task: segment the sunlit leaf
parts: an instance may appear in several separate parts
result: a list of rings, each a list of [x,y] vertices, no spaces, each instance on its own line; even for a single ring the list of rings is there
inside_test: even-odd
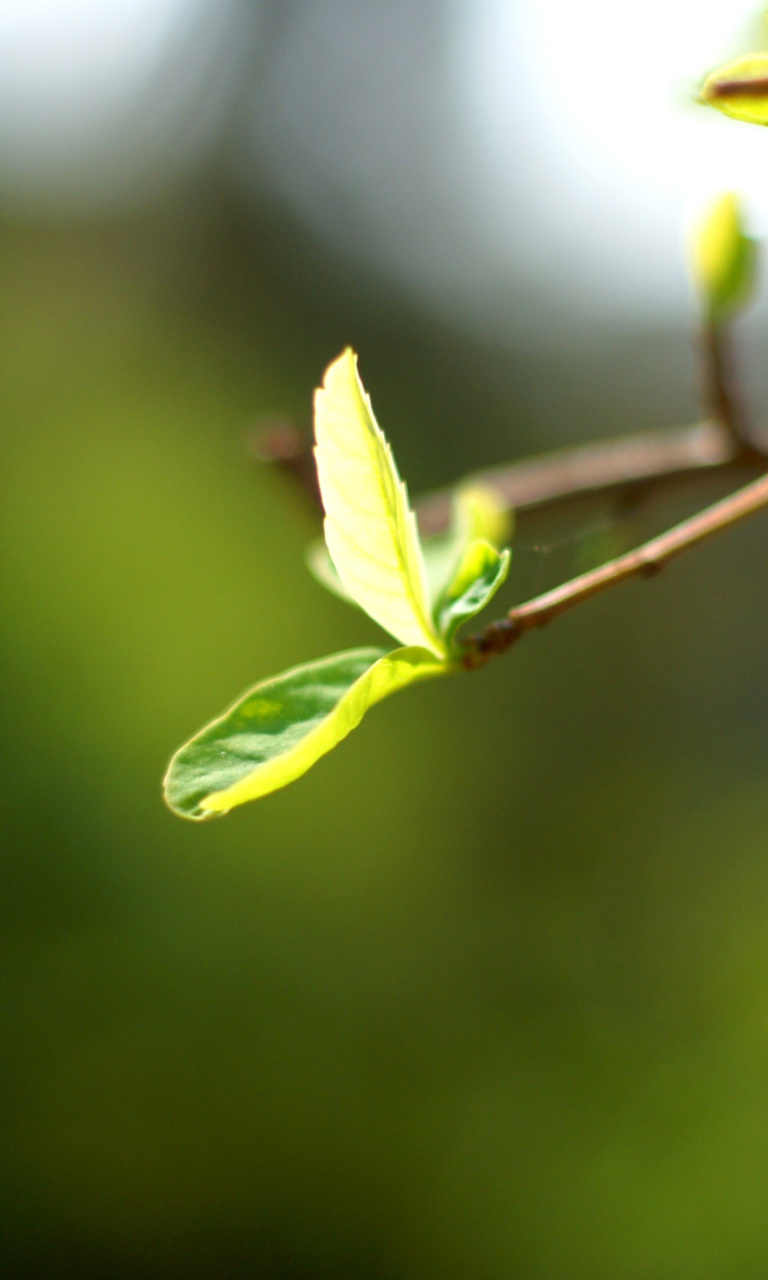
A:
[[[315,397],[315,430],[318,477],[326,515],[325,534],[329,552],[345,589],[375,621],[403,644],[424,647],[441,657],[446,651],[432,621],[427,578],[415,517],[409,506],[405,487],[400,479],[390,449],[374,417],[372,409],[357,372],[356,355],[348,348],[326,371],[324,382]]]
[[[238,805],[261,797],[297,779],[356,727],[370,706],[412,682],[454,670],[448,653],[457,628],[485,606],[506,576],[510,552],[499,553],[489,541],[475,537],[478,529],[493,536],[505,536],[510,520],[495,492],[475,485],[457,492],[452,526],[442,543],[437,539],[431,549],[432,597],[416,524],[388,446],[377,424],[357,373],[356,358],[349,349],[327,370],[323,386],[316,395],[315,429],[318,476],[326,512],[326,548],[311,547],[306,558],[313,572],[329,589],[357,604],[400,640],[417,640],[389,653],[379,649],[357,649],[312,662],[260,683],[177,752],[170,764],[164,783],[166,802],[179,815],[198,820],[223,814]]]
[[[432,609],[438,604],[456,573],[463,554],[472,542],[481,538],[498,547],[511,536],[514,526],[514,517],[491,486],[471,483],[460,487],[454,493],[451,527],[444,532],[425,539],[421,544],[426,570]],[[351,604],[358,605],[344,586],[331,559],[324,539],[317,539],[308,546],[305,555],[307,566],[317,581],[333,594]]]
[[[477,482],[461,484],[454,492],[451,526],[445,533],[433,536],[422,543],[428,577],[433,613],[458,571],[461,560],[470,545],[481,539],[499,548],[511,537],[514,527],[514,517],[497,492],[489,485]]]
[[[355,728],[370,707],[409,683],[446,673],[450,668],[424,648],[406,647],[389,652],[373,648],[348,651],[297,667],[255,686],[219,718],[207,726],[176,753],[171,762],[163,785],[168,807],[181,816],[199,820],[223,814],[246,801],[255,800],[297,779]]]
[[[709,75],[702,86],[700,99],[734,119],[761,125],[768,125],[768,53],[756,53],[742,57],[719,68]]]
[[[437,608],[437,619],[440,630],[449,646],[458,628],[481,611],[491,600],[507,577],[510,563],[510,553],[508,549],[500,553],[487,541],[477,540],[467,548],[454,578]]]

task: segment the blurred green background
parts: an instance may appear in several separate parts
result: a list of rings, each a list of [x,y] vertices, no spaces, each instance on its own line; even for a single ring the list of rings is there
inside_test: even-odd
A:
[[[264,1280],[751,1280],[765,1273],[768,1250],[768,525],[762,516],[680,560],[654,583],[629,585],[589,604],[471,678],[420,687],[379,707],[352,738],[296,785],[207,826],[181,823],[162,808],[159,779],[175,746],[252,682],[316,655],[381,640],[374,625],[315,586],[302,561],[318,522],[285,477],[252,461],[247,438],[264,416],[283,414],[308,427],[312,389],[344,343],[359,349],[363,376],[413,492],[448,483],[469,469],[558,444],[694,418],[694,359],[684,321],[623,316],[580,346],[558,338],[527,344],[438,313],[369,258],[344,255],[233,162],[250,54],[208,146],[136,201],[122,190],[70,207],[42,182],[35,194],[9,182],[0,227],[0,491],[3,834],[2,883],[0,1226],[3,1274],[61,1277],[257,1277]],[[522,519],[508,597],[520,599],[569,575],[607,547],[630,544],[723,490],[712,481],[619,515],[609,502],[551,521]],[[753,356],[764,360],[765,326],[747,331]]]

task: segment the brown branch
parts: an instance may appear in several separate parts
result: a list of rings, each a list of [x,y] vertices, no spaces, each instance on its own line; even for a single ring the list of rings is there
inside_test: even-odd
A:
[[[723,333],[705,333],[703,343],[707,381],[706,401],[712,417],[692,425],[624,436],[562,449],[474,473],[467,481],[490,486],[506,507],[521,513],[558,501],[645,483],[672,480],[735,464],[765,465],[764,450],[745,440],[741,412],[735,404],[728,378]],[[321,512],[321,507],[311,447],[303,433],[289,420],[269,418],[258,423],[249,434],[249,450],[259,462],[269,462],[283,470]],[[417,498],[414,503],[421,533],[425,537],[445,531],[451,523],[455,488],[451,487]]]
[[[505,466],[476,473],[470,480],[493,488],[507,508],[520,512],[555,501],[649,481],[666,480],[734,462],[764,466],[767,450],[754,442],[744,409],[734,389],[729,327],[710,320],[703,329],[702,344],[705,420],[692,426],[644,433],[563,449]],[[454,491],[446,490],[425,497],[415,503],[421,533],[426,536],[443,531],[450,523]]]
[[[485,631],[466,640],[462,663],[469,670],[482,666],[493,656],[506,650],[527,631],[544,626],[560,614],[596,594],[631,577],[653,575],[675,556],[768,505],[768,474],[755,481],[632,551],[510,610],[504,619],[491,624]]]
[[[726,334],[721,326],[711,323],[705,326],[702,336],[702,344],[704,371],[704,396],[707,407],[715,419],[738,439],[742,437],[742,425],[731,388]]]
[[[753,97],[758,98],[768,96],[768,78],[764,77],[714,81],[707,85],[704,99],[708,101],[731,97]]]
[[[745,461],[758,460],[761,455],[756,445],[752,443],[752,433],[746,410],[736,390],[730,338],[731,332],[728,326],[711,319],[704,327],[701,340],[703,360],[703,385],[705,409],[721,427],[730,433],[735,447]]]
[[[295,489],[301,492],[310,507],[321,513],[323,509],[312,446],[305,433],[289,418],[279,415],[268,415],[258,419],[246,432],[246,447],[253,460],[260,464],[268,463],[282,472],[292,481]]]
[[[728,426],[716,421],[703,421],[695,425],[633,435],[559,450],[511,464],[475,473],[468,481],[487,485],[495,490],[505,505],[517,511],[528,510],[556,500],[603,491],[643,481],[676,477],[742,460],[744,450]],[[415,504],[420,530],[425,537],[443,531],[450,523],[454,489],[445,489],[416,500]]]

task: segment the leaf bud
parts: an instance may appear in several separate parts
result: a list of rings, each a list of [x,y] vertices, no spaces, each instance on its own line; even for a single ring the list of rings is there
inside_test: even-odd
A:
[[[694,279],[702,295],[709,323],[716,324],[723,322],[730,314],[748,301],[754,284],[757,254],[755,241],[745,234],[740,199],[736,193],[728,192],[718,197],[709,207],[694,232],[691,257]]]
[[[713,71],[704,82],[700,95],[701,101],[716,108],[725,114],[735,119],[759,125],[768,125],[768,53],[754,53],[735,60]]]

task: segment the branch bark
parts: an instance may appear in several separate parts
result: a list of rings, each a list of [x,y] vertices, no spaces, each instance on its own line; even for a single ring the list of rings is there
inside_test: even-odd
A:
[[[715,420],[705,420],[693,425],[625,436],[559,450],[475,473],[469,480],[494,488],[504,504],[517,511],[530,510],[548,503],[653,480],[670,479],[753,459],[754,450],[743,447],[728,427]],[[321,511],[312,452],[297,429],[289,420],[271,419],[249,433],[248,450],[258,462],[268,462],[284,471]],[[414,503],[422,536],[443,532],[450,525],[454,488],[448,488],[417,498]]]
[[[512,464],[479,472],[470,479],[493,488],[507,507],[519,512],[564,499],[660,479],[666,480],[733,463],[765,466],[766,452],[765,444],[754,442],[743,406],[735,392],[730,345],[731,327],[706,322],[701,337],[704,411],[710,416],[695,425],[644,433],[560,450]],[[420,528],[424,536],[443,531],[451,521],[452,491],[444,490],[418,500],[415,505]]]
[[[544,626],[562,613],[594,595],[631,577],[655,575],[672,558],[768,505],[768,473],[753,482],[634,550],[510,610],[506,617],[492,624],[484,631],[466,641],[462,663],[469,670],[482,666],[492,657],[505,651],[527,631]]]
[[[506,506],[518,512],[535,508],[554,501],[642,482],[677,477],[751,459],[753,450],[746,451],[727,424],[712,420],[706,420],[694,425],[632,435],[556,451],[504,466],[477,472],[469,480],[492,487]],[[449,526],[452,511],[453,489],[445,489],[416,500],[415,505],[420,531],[424,537],[441,532]]]

